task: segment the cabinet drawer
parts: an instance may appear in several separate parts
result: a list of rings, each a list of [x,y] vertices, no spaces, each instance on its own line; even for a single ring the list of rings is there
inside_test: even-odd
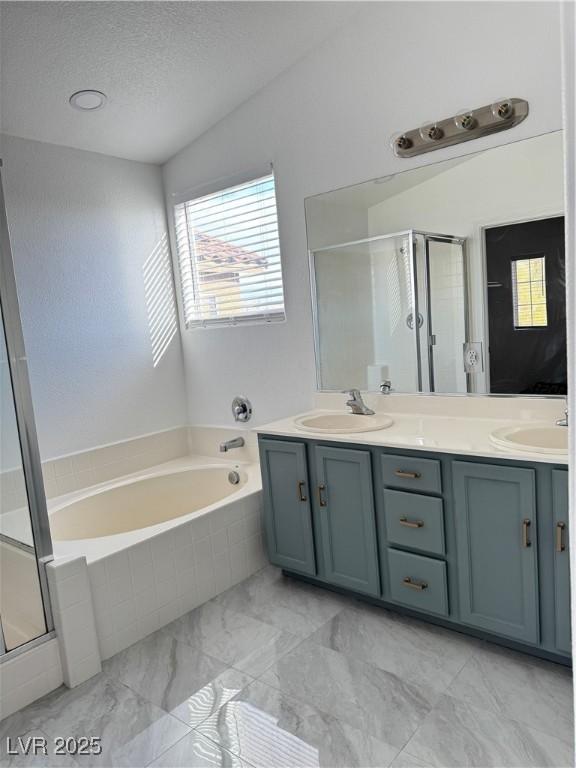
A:
[[[386,533],[388,543],[406,547],[435,554],[444,555],[445,551],[443,501],[435,497],[407,493],[402,491],[384,490],[384,509]]]
[[[440,462],[436,460],[394,455],[381,455],[381,462],[384,485],[423,492],[442,493]]]
[[[397,602],[418,609],[441,615],[448,615],[448,603],[446,569],[446,562],[395,550],[389,548],[388,552],[391,598]]]

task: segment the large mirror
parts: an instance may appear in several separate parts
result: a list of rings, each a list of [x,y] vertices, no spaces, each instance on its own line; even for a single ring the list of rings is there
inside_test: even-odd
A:
[[[331,391],[355,387],[370,391],[427,392],[564,396],[567,388],[562,132],[555,132],[308,198],[305,202],[312,284],[318,389]]]

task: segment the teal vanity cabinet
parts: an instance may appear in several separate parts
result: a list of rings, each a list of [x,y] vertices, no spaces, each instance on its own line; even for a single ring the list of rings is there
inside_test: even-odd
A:
[[[463,622],[504,636],[532,643],[539,642],[539,617],[535,474],[533,469],[458,461],[454,461],[453,468],[460,606],[460,617]]]
[[[303,443],[275,440],[260,440],[260,450],[262,473],[264,502],[265,528],[269,559],[274,564],[286,569],[314,576],[316,570],[310,496],[310,487],[306,457],[306,447]]]
[[[554,546],[554,584],[555,606],[555,644],[558,651],[569,654],[571,650],[570,605],[570,581],[568,523],[568,472],[563,470],[553,470],[552,475],[553,504]]]
[[[320,445],[313,448],[317,485],[317,512],[323,559],[322,575],[329,583],[379,597],[380,587],[371,464],[371,453],[367,451]]]
[[[297,576],[319,584],[363,596],[376,603],[422,619],[564,663],[570,662],[570,608],[567,470],[560,465],[502,458],[470,457],[404,449],[266,435],[259,438],[264,494],[265,522],[270,561]]]

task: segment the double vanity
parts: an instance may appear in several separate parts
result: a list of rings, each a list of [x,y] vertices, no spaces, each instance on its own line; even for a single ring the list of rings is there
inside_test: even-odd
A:
[[[567,379],[562,133],[556,132],[319,194],[305,200],[317,382],[316,411],[258,428],[269,558],[285,571],[333,589],[344,590],[396,610],[565,663],[570,662],[570,620],[567,481],[568,431],[564,414]],[[367,394],[351,391],[349,401],[338,392],[353,384]]]
[[[461,398],[414,396],[371,396],[372,415],[347,413],[342,396],[319,394],[317,411],[258,428],[263,483],[266,533],[270,561],[290,573],[322,585],[346,591],[421,618],[566,663],[570,661],[570,615],[566,428],[555,424],[562,412],[561,401],[524,398]]]

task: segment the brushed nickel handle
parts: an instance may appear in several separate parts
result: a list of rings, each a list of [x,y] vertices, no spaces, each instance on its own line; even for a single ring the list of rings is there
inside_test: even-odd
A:
[[[421,473],[418,472],[399,469],[395,470],[395,475],[401,478],[410,479],[418,479],[421,477]]]
[[[404,577],[403,582],[404,586],[418,591],[422,591],[428,588],[428,582],[414,580],[410,577]]]
[[[297,483],[298,495],[299,501],[303,502],[307,501],[307,497],[304,492],[304,489],[306,484],[304,481],[300,481]]]
[[[325,498],[323,497],[323,493],[326,489],[326,488],[325,484],[321,484],[319,485],[318,486],[318,494],[319,506],[322,507],[326,507],[327,505]]]
[[[528,548],[532,545],[529,537],[529,532],[531,524],[531,519],[524,519],[522,525],[522,545],[524,548]]]
[[[566,527],[566,523],[562,522],[558,522],[556,526],[556,551],[561,552],[565,551],[564,534]]]
[[[405,517],[401,517],[399,520],[400,524],[406,527],[417,529],[424,527],[424,522],[420,520],[416,520],[412,521]]]

